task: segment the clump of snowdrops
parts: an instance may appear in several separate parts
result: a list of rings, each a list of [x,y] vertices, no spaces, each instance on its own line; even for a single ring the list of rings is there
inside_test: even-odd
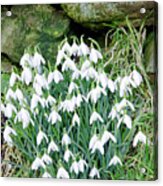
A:
[[[105,59],[102,54],[99,46],[94,40],[90,39],[89,47],[81,37],[80,43],[75,37],[71,44],[65,39],[59,47],[55,65],[50,65],[37,50],[33,54],[29,53],[25,53],[20,60],[20,64],[22,68],[21,74],[14,70],[11,75],[10,82],[10,86],[6,93],[1,109],[7,119],[3,135],[6,143],[11,147],[15,146],[30,163],[31,177],[78,178],[83,178],[110,179],[109,173],[114,174],[117,168],[125,164],[125,157],[128,152],[130,147],[136,148],[139,143],[147,144],[147,137],[140,128],[135,128],[133,124],[136,109],[135,107],[136,103],[132,102],[134,93],[143,83],[143,78],[136,68],[129,72],[123,77],[119,76],[112,78],[109,73],[104,72]]]

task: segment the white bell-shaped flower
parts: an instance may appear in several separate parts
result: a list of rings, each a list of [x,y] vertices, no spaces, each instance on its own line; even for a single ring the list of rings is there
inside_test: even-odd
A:
[[[10,135],[11,134],[17,136],[17,132],[16,134],[15,130],[8,126],[6,126],[4,132],[3,133],[4,141],[8,143],[7,144],[11,147],[13,146],[13,141]]]
[[[23,82],[27,85],[29,85],[32,81],[32,73],[30,69],[30,68],[25,67],[23,70],[22,75],[21,73],[21,78],[22,82]]]
[[[128,95],[128,93],[132,94],[131,88],[129,87],[130,85],[130,77],[128,76],[126,76],[122,78],[120,84],[120,94],[119,92],[120,96],[121,97],[122,97],[126,95]]]
[[[81,73],[77,68],[74,72],[73,70],[72,76],[72,80],[80,79],[79,78],[81,75]]]
[[[107,143],[110,139],[115,143],[118,141],[116,139],[111,132],[105,131],[104,132],[102,136],[101,141],[103,145]]]
[[[56,100],[53,96],[49,95],[48,96],[46,100],[46,104],[47,108],[49,104],[50,106],[56,103]]]
[[[75,103],[76,99],[75,100],[73,99],[67,100],[69,99],[65,100],[62,102],[60,104],[58,108],[58,110],[63,110],[63,112],[67,111],[68,112],[73,112],[75,110],[75,106],[76,102]]]
[[[21,64],[22,68],[30,67],[28,66],[32,67],[33,60],[33,56],[29,55],[31,54],[26,53],[21,57],[20,62],[20,66]]]
[[[140,131],[135,135],[133,142],[133,147],[136,147],[139,141],[140,142],[141,142],[145,144],[147,143],[147,139],[145,135]]]
[[[46,100],[42,98],[38,95],[37,94],[33,94],[31,101],[31,107],[30,105],[32,112],[38,105],[39,102],[40,104],[43,108],[44,108],[46,104]]]
[[[78,124],[76,125],[80,126],[80,119],[78,115],[76,114],[78,113],[75,113],[72,120],[72,126],[76,126],[74,125]]]
[[[67,145],[71,144],[71,138],[67,135],[69,134],[65,133],[64,134],[62,138],[62,146],[64,145],[68,146]]]
[[[48,154],[44,153],[44,154],[41,159],[42,159],[43,162],[48,165],[51,164],[52,164],[52,159]]]
[[[20,104],[22,104],[23,102],[27,102],[26,101],[21,90],[18,88],[17,88],[15,92],[15,95]]]
[[[62,66],[62,72],[69,70],[76,71],[77,69],[76,65],[75,65],[74,61],[67,57],[65,61]]]
[[[15,122],[16,124],[17,120],[20,122],[22,122],[24,130],[26,127],[28,127],[29,123],[31,123],[34,127],[34,123],[33,120],[32,120],[30,115],[28,111],[29,110],[27,110],[23,108],[21,108],[21,109],[17,114],[16,119],[15,117]]]
[[[113,120],[117,117],[118,119],[119,115],[116,109],[116,105],[115,107],[114,105],[110,112],[108,116],[109,119],[110,117],[112,121]]]
[[[72,82],[71,82],[68,89],[68,93],[71,94],[73,91],[78,89],[78,85],[76,83]]]
[[[54,72],[50,72],[48,76],[48,84],[49,84],[53,81],[57,84],[64,79],[62,73],[60,71],[56,70]]]
[[[43,160],[38,157],[36,157],[32,164],[31,169],[34,170],[39,170],[37,169],[41,167],[45,169],[45,165],[43,161]]]
[[[115,85],[113,81],[110,79],[108,79],[107,85],[109,89],[113,94],[115,90]]]
[[[80,52],[79,53],[80,57],[81,55],[86,56],[88,53],[89,55],[89,47],[82,41],[79,47]]]
[[[98,74],[96,70],[92,67],[89,67],[89,68],[82,72],[81,77],[82,75],[82,79],[86,79],[88,81],[91,79],[98,80]]]
[[[74,156],[72,152],[68,149],[67,148],[64,154],[64,159],[68,164],[68,162],[70,158],[70,157],[74,158]]]
[[[75,41],[74,41],[71,47],[71,54],[75,56],[78,55],[80,49],[78,45],[77,45]]]
[[[15,106],[10,103],[7,103],[7,104],[5,108],[5,112],[4,114],[7,118],[11,118],[13,113],[17,113],[17,111],[15,107]]]
[[[132,127],[132,121],[130,116],[126,114],[121,118],[119,120],[117,126],[117,128],[119,128],[122,122],[126,124],[127,128],[131,129]]]
[[[75,97],[74,98],[74,102],[76,107],[80,107],[80,106],[82,102],[83,101],[82,96],[83,95],[79,94]]]
[[[44,138],[47,144],[48,142],[48,138],[46,134],[42,131],[40,130],[37,136],[37,145],[38,147],[41,143]]]
[[[98,79],[98,80],[101,84],[104,89],[108,86],[108,79],[105,73],[103,72],[104,73],[100,73]]]
[[[20,80],[20,79],[19,75],[13,72],[12,72],[9,83],[11,87],[13,87],[16,81],[19,80]]]
[[[141,83],[143,80],[142,76],[141,75],[138,71],[134,70],[130,75],[131,81],[132,79],[131,83],[134,88],[138,87]]]
[[[63,50],[59,50],[57,56],[56,62],[56,66],[60,65],[61,64],[63,59],[65,59],[66,56]]]
[[[50,113],[50,114],[48,118],[48,122],[51,122],[49,123],[54,124],[58,122],[61,122],[62,120],[61,116],[54,110]]]
[[[91,64],[92,63],[88,60],[85,60],[83,64],[82,63],[81,72],[85,72],[86,70],[90,68]]]
[[[71,166],[70,169],[71,174],[73,171],[77,176],[79,173],[79,167],[77,161],[74,161]]]
[[[114,156],[110,161],[109,163],[109,167],[113,165],[116,166],[114,165],[120,164],[122,167],[122,163],[119,157],[115,155]]]
[[[95,111],[91,114],[90,121],[90,125],[91,125],[96,121],[100,121],[102,124],[104,122],[103,118],[99,115],[101,114],[99,114]]]
[[[83,159],[80,159],[78,163],[78,167],[80,172],[83,173],[84,173],[84,171],[85,167],[89,167],[88,166],[87,162]]]
[[[92,103],[96,103],[97,101],[101,96],[101,94],[102,94],[106,96],[107,94],[105,90],[99,86],[97,86],[97,87],[93,89],[88,93],[87,98],[90,99],[91,99]]]
[[[51,141],[48,146],[48,154],[53,151],[53,152],[57,151],[58,153],[59,149],[55,142],[53,141]]]
[[[45,64],[46,63],[45,60],[42,55],[37,52],[35,52],[32,63],[32,67],[37,68],[42,64]]]
[[[68,42],[66,41],[62,47],[62,51],[63,51],[68,54],[71,55],[72,53],[72,49]]]
[[[58,170],[57,175],[58,180],[59,178],[62,179],[69,179],[69,175],[67,171],[66,171],[64,167],[60,167]]]
[[[95,144],[98,139],[97,135],[95,133],[90,140],[89,145],[89,149],[91,150]]]
[[[97,150],[103,155],[104,155],[104,151],[103,142],[102,144],[101,140],[98,139],[93,146],[92,149],[91,153],[95,153],[96,149]]]
[[[6,101],[10,101],[13,100],[11,99],[16,100],[16,96],[14,92],[10,87],[7,92],[5,97],[6,99]]]
[[[89,176],[89,177],[93,179],[93,178],[97,177],[99,180],[100,176],[98,169],[94,166],[91,170]]]
[[[128,106],[128,108],[129,106],[132,111],[135,111],[134,105],[128,100],[125,98],[123,98],[120,103],[116,105],[117,111],[119,112],[124,108]]]
[[[52,178],[52,177],[47,171],[43,173],[45,174],[42,175],[42,178]]]
[[[101,53],[97,50],[95,48],[91,48],[90,55],[89,57],[90,61],[94,62],[96,64],[98,61],[98,59],[102,59],[103,58]]]

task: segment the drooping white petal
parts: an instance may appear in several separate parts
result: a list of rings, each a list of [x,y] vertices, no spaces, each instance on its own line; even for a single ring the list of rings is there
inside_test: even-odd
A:
[[[5,108],[5,113],[4,113],[7,118],[11,118],[13,113],[17,113],[17,111],[15,107],[15,106],[10,103],[8,103]]]
[[[58,180],[59,178],[64,179],[69,179],[69,175],[67,171],[66,171],[64,167],[60,167],[58,170],[57,175]]]
[[[61,64],[63,59],[65,59],[66,56],[63,50],[59,50],[57,56],[56,62],[56,66],[60,65]]]
[[[91,116],[90,119],[90,125],[94,123],[96,121],[100,121],[102,124],[104,121],[100,115],[101,114],[99,114],[95,111],[94,111]]]
[[[92,149],[91,153],[95,153],[96,149],[97,150],[103,155],[104,155],[104,148],[102,143],[101,140],[97,140],[94,145]]]
[[[98,169],[94,166],[91,170],[89,176],[91,178],[96,178],[94,177],[100,178],[100,175]]]
[[[76,83],[72,82],[71,82],[68,89],[68,93],[71,94],[73,91],[78,89],[78,85]]]
[[[141,142],[145,144],[147,143],[147,139],[145,135],[140,131],[135,135],[133,142],[133,147],[136,147],[139,141],[140,142]]]
[[[21,76],[22,82],[23,82],[27,85],[29,85],[32,81],[32,73],[30,69],[26,67],[25,67],[23,71],[22,72]]]
[[[17,136],[17,132],[16,134],[15,130],[8,126],[6,126],[4,132],[3,133],[4,141],[8,143],[7,144],[11,147],[13,146],[13,141],[10,135],[11,134],[15,135],[16,136]]]
[[[74,156],[72,152],[68,149],[67,148],[64,154],[64,159],[68,164],[68,162],[71,156],[73,159]]]
[[[81,56],[82,55],[86,56],[89,52],[89,47],[82,41],[79,47],[80,50],[79,55]]]
[[[62,73],[57,70],[56,69],[53,73],[53,78],[56,84],[57,84],[64,79]]]
[[[54,110],[50,113],[50,114],[48,118],[48,122],[51,122],[51,124],[54,124],[59,121],[60,123],[62,120],[62,119],[60,115]]]
[[[89,143],[89,149],[91,150],[98,139],[97,135],[95,134],[94,134],[91,139]]]
[[[35,68],[39,67],[41,64],[45,64],[46,63],[45,60],[42,55],[37,52],[35,52],[32,63],[32,66]]]
[[[44,175],[43,173],[42,178],[52,178],[52,177],[48,172],[44,172]]]
[[[53,96],[49,95],[46,100],[46,106],[55,104],[56,102],[56,100]]]
[[[84,173],[84,168],[87,167],[88,167],[88,166],[87,162],[83,159],[80,159],[78,163],[78,167],[80,172],[83,173]]]
[[[33,56],[29,55],[31,54],[26,53],[21,57],[20,62],[20,64],[23,68],[30,67],[28,66],[32,67],[33,60]]]
[[[94,48],[91,48],[90,56],[89,57],[90,61],[94,62],[96,64],[98,61],[98,59],[102,59],[102,55],[99,51]]]
[[[80,126],[80,119],[78,115],[76,114],[78,113],[75,113],[72,120],[72,124],[74,127],[76,123],[78,126]]]
[[[45,169],[45,165],[43,161],[41,161],[43,160],[38,157],[36,157],[32,164],[31,169],[34,170],[39,170],[37,169],[41,167]]]
[[[102,136],[101,141],[103,145],[109,141],[111,139],[115,144],[117,142],[116,138],[113,136],[111,132],[105,131],[104,132]]]
[[[69,70],[76,71],[77,69],[76,65],[75,65],[74,61],[67,57],[65,61],[62,66],[62,72]]]
[[[52,150],[53,152],[57,151],[58,153],[59,149],[55,142],[53,141],[51,141],[48,146],[48,155]]]
[[[107,83],[108,87],[113,94],[115,90],[115,85],[113,81],[110,79],[108,79],[108,85]]]
[[[71,174],[73,171],[77,176],[79,174],[79,170],[78,163],[75,161],[74,161],[71,166],[70,169]]]
[[[132,79],[131,83],[134,88],[138,87],[141,83],[143,80],[142,76],[141,75],[138,71],[134,70],[130,75],[131,81]]]
[[[5,97],[7,101],[10,101],[11,99],[16,100],[16,96],[12,89],[10,87],[7,92]]]
[[[67,145],[71,144],[71,140],[67,133],[65,133],[62,138],[62,147],[63,145]]]
[[[19,80],[20,80],[20,79],[19,75],[13,72],[12,72],[9,83],[11,87],[13,87],[16,81]]]
[[[52,164],[52,159],[49,155],[45,153],[42,157],[43,158],[41,158],[44,163],[48,165],[51,164]]]
[[[109,166],[115,165],[114,166],[118,164],[120,164],[122,167],[122,163],[119,157],[115,155],[114,156],[111,160],[110,159]]]
[[[85,72],[88,68],[89,70],[89,68],[91,65],[91,64],[89,60],[85,60],[83,64],[82,63],[81,72]]]
[[[45,139],[47,144],[48,142],[48,138],[46,134],[40,130],[37,136],[37,145],[38,147],[41,143],[43,139]]]

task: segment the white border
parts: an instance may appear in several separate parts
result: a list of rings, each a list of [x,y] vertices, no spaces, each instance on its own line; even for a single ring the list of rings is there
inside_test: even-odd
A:
[[[163,117],[161,117],[161,116],[163,109],[163,50],[162,52],[163,46],[163,0],[156,0],[159,4],[159,21],[158,36],[159,40],[158,45],[159,43],[158,52],[158,67],[159,71],[158,75],[159,93],[159,124],[159,130],[158,128],[159,136],[159,180],[155,181],[146,182],[136,181],[138,182],[130,181],[102,181],[80,180],[58,180],[52,179],[54,180],[36,179],[27,179],[19,178],[21,179],[11,178],[0,178],[0,185],[3,186],[20,186],[18,185],[28,186],[30,183],[30,186],[36,186],[36,184],[39,184],[39,186],[44,186],[45,184],[48,185],[59,186],[63,184],[66,186],[77,186],[75,185],[82,186],[87,186],[89,183],[89,186],[104,186],[108,185],[110,186],[117,185],[121,184],[126,186],[135,185],[155,185],[155,184],[159,185],[163,185],[163,159],[162,161],[163,153]],[[78,1],[72,0],[1,0],[0,4],[4,5],[5,4],[51,4],[58,3],[77,2],[95,2],[95,0],[76,0]],[[111,0],[111,2],[120,1],[126,1],[124,0]],[[101,2],[107,1],[105,0],[97,0]],[[133,1],[131,0],[126,0],[129,1]]]

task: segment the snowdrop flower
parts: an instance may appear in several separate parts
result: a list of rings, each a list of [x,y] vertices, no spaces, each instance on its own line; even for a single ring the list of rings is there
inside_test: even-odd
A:
[[[71,140],[67,133],[65,133],[62,138],[62,146],[64,145],[68,146],[67,145],[71,144]]]
[[[130,75],[131,81],[132,79],[131,83],[134,88],[138,87],[141,83],[143,81],[142,77],[138,71],[134,70]]]
[[[89,52],[89,47],[82,41],[79,47],[80,50],[79,55],[79,56],[83,55],[86,56]]]
[[[30,69],[26,67],[25,67],[21,75],[22,82],[25,82],[26,85],[29,85],[32,81],[32,73]]]
[[[45,139],[48,144],[48,138],[46,134],[40,130],[37,136],[37,146],[39,146],[44,138],[45,138]]]
[[[116,106],[114,106],[111,110],[108,116],[109,119],[110,117],[112,121],[113,119],[114,121],[115,117],[119,118],[119,115],[117,111]]]
[[[41,64],[45,64],[46,63],[45,60],[42,55],[37,52],[35,52],[32,63],[32,67],[36,68],[40,66]]]
[[[98,61],[98,59],[102,59],[102,55],[99,51],[94,48],[91,48],[90,56],[89,57],[90,61],[94,62],[96,64]]]
[[[80,107],[80,106],[82,102],[83,101],[82,96],[81,94],[78,94],[77,97],[74,97],[74,102],[76,107]]]
[[[27,66],[31,66],[32,67],[33,60],[33,56],[29,55],[31,54],[26,53],[21,57],[20,62],[20,66],[21,64],[22,68],[26,68]]]
[[[9,88],[6,94],[6,97],[5,97],[7,101],[10,101],[11,99],[16,100],[16,96],[12,89],[10,88]]]
[[[92,79],[98,80],[98,74],[96,70],[92,67],[89,68],[82,72],[81,77],[82,75],[82,79],[86,79],[88,82],[91,78]]]
[[[119,128],[122,122],[126,124],[127,128],[131,129],[132,127],[132,121],[130,116],[125,114],[119,121],[117,125],[117,128]]]
[[[77,69],[72,73],[72,80],[79,79],[80,75],[81,77],[81,72]]]
[[[111,160],[110,159],[109,166],[120,164],[122,167],[122,163],[119,157],[115,155],[114,156]]]
[[[24,130],[27,126],[28,128],[29,123],[31,123],[34,127],[34,123],[33,120],[32,120],[30,115],[28,111],[26,109],[22,108],[21,109],[18,113],[16,117],[14,122],[16,123],[17,121],[18,119],[18,121],[23,123],[23,128]]]
[[[53,81],[57,84],[64,79],[62,73],[57,70],[53,71],[55,72],[50,72],[48,76],[48,84],[49,84]]]
[[[68,112],[73,112],[75,109],[75,103],[76,99],[69,99],[71,100],[66,100],[60,103],[59,108],[58,106],[58,110],[63,110],[63,112],[67,111]]]
[[[16,81],[16,80],[20,80],[20,79],[19,75],[13,72],[12,72],[9,83],[11,87],[13,87]]]
[[[126,77],[122,78],[120,85],[120,97],[122,97],[129,92],[131,94],[132,94],[131,90],[129,86],[130,84],[130,77],[128,76],[124,76]]]
[[[89,92],[87,96],[88,100],[91,99],[92,102],[94,103],[98,102],[96,101],[101,97],[101,93],[102,94],[106,96],[107,94],[105,90],[99,86],[97,86],[97,87],[93,89]]]
[[[65,167],[61,167],[58,169],[57,176],[58,180],[59,178],[64,179],[69,179],[69,175],[68,172],[63,168]]]
[[[91,64],[89,60],[85,60],[83,64],[82,63],[81,72],[87,71],[86,70],[88,69],[90,69],[88,68],[92,65]]]
[[[37,84],[42,88],[44,88],[48,89],[48,84],[46,79],[44,75],[36,74],[36,76],[34,78],[34,85]]]
[[[98,79],[98,80],[101,84],[104,89],[108,86],[108,79],[105,73],[103,72],[104,73],[100,73]]]
[[[70,169],[71,174],[74,170],[74,172],[77,176],[79,174],[79,170],[78,163],[75,161],[74,161],[71,166]]]
[[[53,152],[57,151],[58,153],[59,149],[55,142],[53,141],[52,140],[48,146],[48,155],[52,150]]]
[[[62,61],[66,56],[63,50],[59,50],[57,56],[56,62],[56,66],[60,65]]]
[[[88,165],[86,161],[82,159],[80,159],[78,163],[78,167],[80,172],[83,173],[84,172],[84,168],[87,167],[88,167]]]
[[[66,41],[62,47],[62,51],[66,52],[71,55],[72,53],[72,49],[68,42]]]
[[[124,107],[129,106],[133,112],[134,111],[135,111],[134,105],[129,101],[125,98],[123,98],[123,99],[120,103],[116,105],[118,112],[120,112]]]
[[[77,45],[75,41],[74,41],[71,47],[71,54],[75,56],[78,55],[79,51],[79,46]]]
[[[101,140],[98,139],[93,146],[92,149],[91,153],[93,153],[97,150],[103,155],[104,155],[104,151],[103,142],[102,144]]]
[[[114,93],[115,89],[115,85],[113,81],[110,79],[108,79],[108,81],[107,85],[111,92]]]
[[[145,135],[140,131],[135,135],[133,142],[133,147],[136,147],[139,141],[145,144],[146,144],[147,140]]]
[[[45,153],[42,157],[43,158],[41,158],[44,163],[48,165],[51,164],[52,164],[52,159],[49,155]]]
[[[54,109],[50,114],[48,120],[48,122],[52,122],[50,123],[54,124],[59,121],[60,123],[62,121],[61,117]]]
[[[35,94],[33,94],[31,101],[31,108],[32,112],[37,106],[39,102],[44,109],[45,105],[46,100],[42,99],[39,95]]]
[[[24,100],[26,103],[26,100],[25,100],[22,92],[18,87],[15,92],[15,95],[18,101],[22,104]]]
[[[6,126],[4,132],[3,133],[4,141],[8,143],[7,144],[11,147],[13,146],[13,142],[10,136],[10,134],[12,134],[16,136],[17,136],[17,132],[16,134],[15,130],[8,126]]]
[[[71,94],[73,91],[74,90],[78,89],[78,85],[76,83],[72,82],[71,82],[68,89],[68,93]]]
[[[5,108],[5,113],[4,114],[7,118],[11,118],[14,111],[15,114],[16,112],[17,114],[17,110],[16,110],[15,106],[10,103],[8,103]]]
[[[98,139],[98,138],[96,134],[94,134],[91,139],[89,143],[89,149],[91,150],[95,144]]]
[[[96,176],[98,178],[100,178],[100,175],[98,169],[94,166],[91,170],[89,175],[92,179],[93,178]]]
[[[75,65],[74,61],[67,57],[65,61],[62,66],[62,72],[69,70],[76,71],[77,69],[76,65]]]
[[[52,178],[52,177],[48,172],[44,172],[44,175],[43,173],[42,178]]]
[[[56,103],[56,99],[50,95],[49,94],[46,100],[46,106],[55,104]]]
[[[103,135],[102,136],[101,141],[103,145],[107,143],[110,139],[115,143],[117,142],[116,138],[112,135],[113,134],[107,131],[104,131]]]
[[[45,169],[45,165],[43,161],[43,160],[38,157],[36,157],[36,158],[33,162],[31,168],[33,170],[39,170],[37,169],[41,167]]]
[[[92,122],[99,121],[102,123],[104,122],[104,121],[100,115],[95,111],[94,111],[91,116],[90,119],[90,125],[94,123]]]
[[[68,149],[67,148],[64,154],[64,159],[68,164],[68,162],[70,158],[70,157],[74,158],[74,156],[72,152]]]
[[[78,115],[76,114],[78,113],[75,113],[72,120],[72,126],[75,126],[76,123],[79,127],[80,125],[80,119]]]

